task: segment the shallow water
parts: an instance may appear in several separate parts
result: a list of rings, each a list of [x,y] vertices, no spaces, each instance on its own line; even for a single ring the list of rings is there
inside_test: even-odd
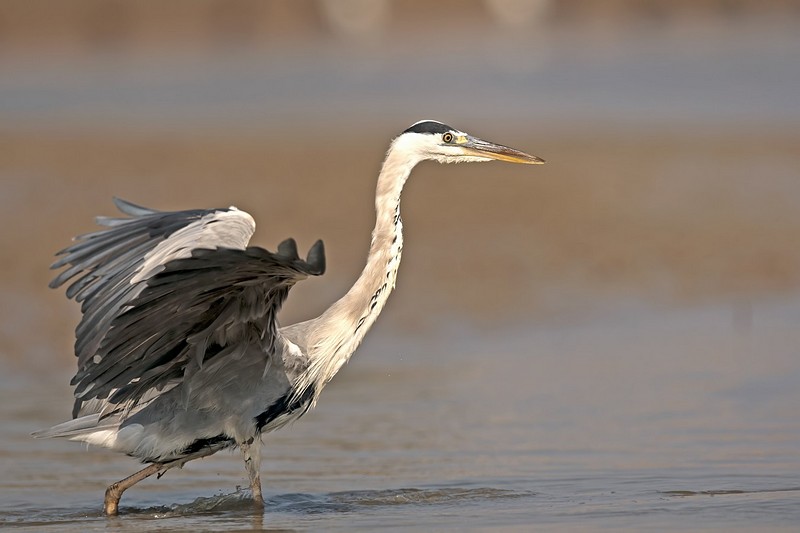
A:
[[[251,50],[245,54],[171,53],[74,58],[9,56],[0,67],[0,293],[0,525],[26,531],[489,529],[796,531],[800,520],[800,247],[800,166],[797,91],[797,33],[788,21],[776,30],[728,31],[714,37],[700,27],[692,36],[616,38],[606,47],[569,32],[547,41],[459,41],[458,53],[434,53],[425,39],[387,51],[314,46]],[[269,247],[290,235],[307,244],[322,236],[329,251],[329,273],[292,289],[285,321],[311,316],[341,294],[359,270],[369,238],[375,173],[390,134],[425,115],[486,128],[474,133],[542,155],[549,163],[534,170],[499,165],[419,168],[403,196],[407,240],[397,293],[355,357],[326,389],[318,407],[294,426],[266,436],[262,473],[267,507],[257,514],[248,505],[245,470],[237,453],[220,453],[129,489],[116,519],[100,514],[104,487],[139,468],[132,459],[67,441],[32,440],[29,433],[65,420],[71,409],[71,334],[79,312],[63,295],[46,289],[52,254],[76,234],[92,230],[91,215],[110,214],[112,194],[163,209],[239,204],[259,220],[254,244]],[[309,133],[325,139],[308,152]]]
[[[756,303],[745,330],[730,307],[662,310],[641,307],[567,326],[509,330],[486,335],[443,325],[440,334],[415,338],[384,335],[370,341],[325,392],[318,408],[291,428],[266,436],[263,472],[267,506],[262,516],[249,509],[243,465],[235,453],[222,453],[132,487],[123,498],[120,517],[108,520],[100,512],[105,485],[132,472],[138,466],[127,458],[64,441],[33,441],[28,432],[58,421],[68,414],[67,376],[48,378],[46,386],[23,373],[4,368],[0,416],[5,421],[0,520],[29,531],[212,529],[338,529],[396,527],[459,529],[464,527],[524,529],[532,525],[585,529],[793,529],[800,520],[800,421],[795,407],[800,404],[800,362],[795,353],[800,340],[800,299]]]

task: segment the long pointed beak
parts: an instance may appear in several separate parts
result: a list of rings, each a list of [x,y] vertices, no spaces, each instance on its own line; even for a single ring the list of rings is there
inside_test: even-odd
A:
[[[541,164],[546,163],[544,159],[537,157],[503,145],[493,143],[469,136],[467,136],[464,143],[459,143],[466,154],[514,163],[529,164]]]

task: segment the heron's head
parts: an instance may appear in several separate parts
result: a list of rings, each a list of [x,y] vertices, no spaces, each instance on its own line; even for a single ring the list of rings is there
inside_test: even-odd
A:
[[[424,120],[414,124],[397,137],[394,142],[395,147],[401,148],[417,161],[428,160],[434,160],[442,163],[481,162],[495,160],[526,164],[540,164],[546,162],[540,158],[509,147],[482,140],[440,122],[429,120]]]

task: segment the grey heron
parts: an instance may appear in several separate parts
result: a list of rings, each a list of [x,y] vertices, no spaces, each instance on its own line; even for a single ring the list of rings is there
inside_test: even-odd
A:
[[[447,163],[499,160],[527,164],[544,163],[542,159],[502,145],[487,142],[439,122],[425,119],[412,125],[392,141],[379,174],[376,193],[376,219],[366,265],[351,289],[317,318],[282,327],[275,318],[291,287],[303,278],[324,274],[325,256],[322,241],[316,241],[303,260],[293,239],[282,241],[275,252],[247,245],[256,225],[251,215],[234,207],[163,212],[114,199],[125,218],[98,217],[97,223],[107,228],[78,237],[75,243],[61,251],[52,269],[64,268],[49,285],[54,288],[69,282],[65,295],[81,304],[82,317],[76,329],[77,372],[72,380],[75,399],[71,420],[34,434],[38,437],[61,437],[107,448],[137,458],[149,466],[107,488],[103,507],[107,515],[117,514],[122,493],[141,480],[227,448],[241,449],[255,504],[263,506],[259,468],[261,435],[299,418],[315,405],[323,388],[354,353],[394,289],[403,246],[400,199],[403,186],[416,164],[427,159]]]

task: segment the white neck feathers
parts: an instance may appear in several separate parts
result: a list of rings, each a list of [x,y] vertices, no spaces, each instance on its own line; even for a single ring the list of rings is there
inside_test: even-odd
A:
[[[396,140],[389,149],[378,179],[376,194],[376,220],[366,265],[352,288],[340,299],[315,320],[308,337],[307,352],[309,367],[299,378],[297,384],[298,394],[314,385],[317,396],[323,387],[349,359],[377,318],[394,288],[403,246],[402,225],[400,214],[400,198],[403,187],[411,171],[420,159],[418,154],[403,149]]]

